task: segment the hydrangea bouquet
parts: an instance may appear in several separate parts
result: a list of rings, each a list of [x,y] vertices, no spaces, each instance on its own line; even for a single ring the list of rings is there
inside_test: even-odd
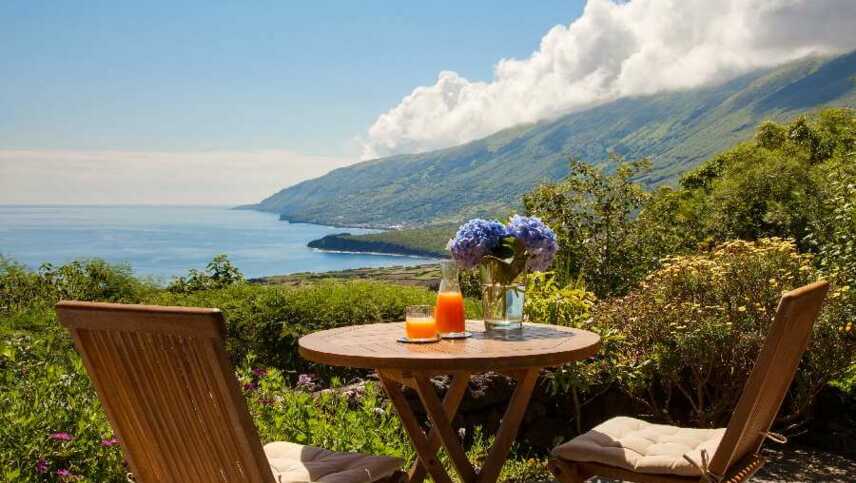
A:
[[[459,228],[455,237],[448,242],[448,247],[454,260],[463,267],[468,269],[481,265],[487,283],[510,284],[521,274],[528,271],[543,271],[549,268],[558,249],[555,233],[537,217],[526,217],[514,215],[506,225],[494,220],[472,219]]]
[[[447,245],[452,257],[460,266],[469,269],[480,266],[483,280],[482,295],[484,321],[488,329],[517,329],[522,328],[524,295],[522,286],[514,281],[521,275],[530,271],[543,271],[549,268],[558,249],[555,233],[538,218],[515,215],[505,225],[495,220],[473,219],[461,226],[456,235]]]

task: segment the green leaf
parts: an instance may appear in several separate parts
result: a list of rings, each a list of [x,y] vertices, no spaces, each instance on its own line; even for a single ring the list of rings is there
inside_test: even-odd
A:
[[[15,468],[17,469],[7,470],[4,474],[5,480],[10,482],[13,481],[17,480],[20,476],[20,469]]]

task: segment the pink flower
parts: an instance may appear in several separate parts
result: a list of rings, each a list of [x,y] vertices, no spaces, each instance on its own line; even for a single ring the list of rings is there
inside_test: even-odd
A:
[[[56,471],[56,475],[59,477],[64,479],[69,478],[73,478],[74,476],[69,470],[64,468],[61,468]]]
[[[49,437],[50,439],[60,441],[70,441],[74,439],[74,438],[75,437],[68,433],[64,432],[59,432],[55,433],[52,433]]]
[[[119,440],[115,438],[112,438],[108,439],[102,439],[100,443],[101,447],[111,447],[119,444]]]
[[[38,474],[43,474],[47,472],[48,470],[48,465],[46,460],[42,459],[38,459],[36,463],[35,470]]]

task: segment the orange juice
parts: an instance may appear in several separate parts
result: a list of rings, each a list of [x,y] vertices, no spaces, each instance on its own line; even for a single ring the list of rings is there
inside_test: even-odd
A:
[[[465,329],[464,301],[461,292],[439,292],[437,298],[435,309],[435,316],[437,329],[441,334],[450,333],[463,333]]]
[[[433,317],[407,317],[405,325],[406,334],[407,338],[412,340],[431,339],[436,339],[438,335],[437,325]]]

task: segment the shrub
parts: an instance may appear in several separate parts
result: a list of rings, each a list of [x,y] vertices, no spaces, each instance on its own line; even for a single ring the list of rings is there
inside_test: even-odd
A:
[[[669,422],[718,427],[726,424],[765,338],[782,292],[816,280],[818,276],[810,256],[798,254],[792,241],[773,238],[755,242],[735,241],[719,245],[709,253],[669,258],[663,268],[650,275],[639,288],[624,297],[602,302],[595,309],[597,323],[620,331],[623,338],[618,350],[619,366],[626,368],[618,374],[622,387],[657,416]],[[792,422],[800,418],[822,386],[844,372],[856,352],[856,338],[844,329],[840,300],[842,289],[836,289],[829,295],[829,303],[814,328],[812,341],[780,417],[781,422]]]
[[[599,298],[624,293],[646,274],[658,260],[646,256],[646,250],[640,250],[640,224],[636,215],[649,198],[649,194],[634,179],[650,169],[650,160],[641,160],[626,163],[614,156],[611,160],[617,167],[611,175],[581,161],[571,160],[570,175],[560,182],[541,185],[522,198],[528,215],[537,216],[554,229],[558,237],[560,248],[554,265],[560,284],[569,284],[582,277],[587,285]]]
[[[299,356],[297,344],[300,337],[315,331],[343,326],[403,320],[405,307],[409,305],[434,303],[436,295],[426,289],[369,281],[323,281],[295,287],[283,287],[240,284],[217,290],[207,290],[188,293],[172,293],[163,291],[148,299],[150,303],[165,305],[215,307],[222,309],[227,320],[227,348],[235,365],[250,353],[257,356],[261,364],[291,371],[317,370],[323,375],[356,373],[347,371],[333,371],[324,365],[316,367]],[[467,308],[469,314],[479,313],[476,305],[470,302]]]
[[[81,259],[62,265],[43,264],[37,272],[31,272],[15,262],[0,257],[0,315],[4,310],[8,313],[42,305],[52,305],[62,299],[133,303],[137,302],[156,289],[153,285],[135,278],[129,266],[125,265],[112,265],[100,259]]]
[[[760,125],[754,140],[742,143],[713,157],[682,177],[676,194],[671,190],[662,190],[655,198],[663,196],[677,202],[652,220],[653,224],[666,230],[676,226],[684,230],[689,241],[718,243],[731,239],[752,239],[775,236],[795,239],[801,250],[817,250],[824,237],[817,234],[832,225],[833,215],[830,204],[835,195],[834,177],[829,174],[840,167],[853,165],[853,154],[856,149],[856,110],[829,108],[809,117],[800,117],[787,124],[765,122]]]
[[[58,481],[58,471],[66,471],[91,481],[124,481],[123,457],[120,448],[110,442],[113,434],[79,358],[73,350],[70,337],[56,325],[37,332],[10,329],[10,325],[0,324],[0,432],[0,478],[4,481]],[[52,320],[52,309],[48,309],[38,314],[25,314],[23,318],[37,317]],[[67,433],[72,439],[68,441],[51,438],[57,433]],[[26,325],[19,320],[18,325]]]
[[[562,287],[558,284],[556,276],[549,272],[537,272],[529,275],[527,279],[525,313],[528,319],[535,322],[575,327],[580,327],[590,316],[590,311],[595,302],[596,297],[579,283]]]
[[[195,269],[190,269],[187,276],[181,277],[177,277],[172,281],[168,287],[169,291],[177,293],[189,293],[204,290],[224,288],[244,281],[244,277],[237,267],[233,265],[225,254],[216,255],[207,265],[205,271],[199,271]]]

